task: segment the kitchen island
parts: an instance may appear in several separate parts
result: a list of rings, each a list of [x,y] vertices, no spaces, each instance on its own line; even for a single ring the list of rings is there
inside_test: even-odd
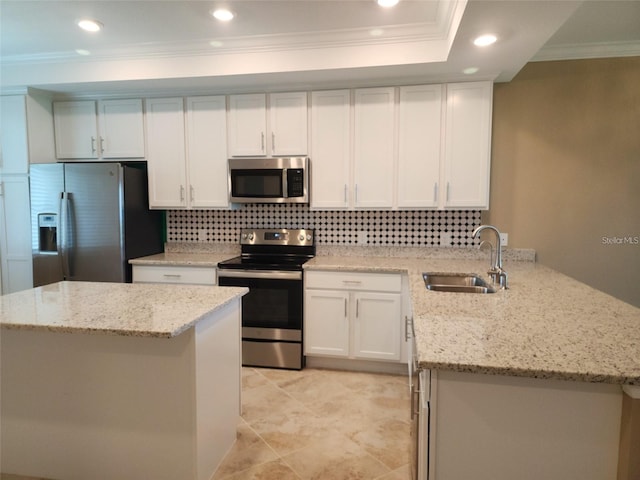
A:
[[[75,282],[62,282],[0,297],[2,392],[1,407],[1,472],[37,477],[73,479],[112,479],[135,478],[208,480],[235,439],[240,412],[240,320],[241,298],[248,290],[243,288]]]

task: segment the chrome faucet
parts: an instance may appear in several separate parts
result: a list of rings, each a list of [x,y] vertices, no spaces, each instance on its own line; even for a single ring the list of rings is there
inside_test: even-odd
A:
[[[500,233],[497,228],[491,225],[481,225],[474,230],[472,234],[472,238],[476,238],[483,230],[488,229],[494,232],[496,237],[496,249],[495,262],[491,261],[491,267],[487,273],[491,277],[493,284],[499,283],[500,287],[507,290],[507,274],[502,267],[502,260],[501,249],[502,247]]]

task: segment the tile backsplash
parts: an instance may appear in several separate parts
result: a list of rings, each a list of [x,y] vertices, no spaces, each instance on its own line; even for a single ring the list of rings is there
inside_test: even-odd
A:
[[[167,242],[238,243],[241,228],[302,228],[315,229],[317,245],[355,245],[417,247],[427,246],[442,246],[465,247],[478,245],[478,241],[471,238],[472,231],[481,224],[481,210],[447,211],[335,211],[311,210],[307,205],[285,204],[281,205],[267,204],[245,204],[234,210],[195,210],[185,211],[175,210],[167,211]]]

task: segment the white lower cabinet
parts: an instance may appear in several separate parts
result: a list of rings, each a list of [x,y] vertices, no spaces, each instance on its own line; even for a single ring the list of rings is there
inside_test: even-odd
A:
[[[305,356],[324,356],[397,362],[401,361],[402,353],[403,330],[401,284],[401,276],[394,274],[311,271],[305,273],[305,317],[304,330]]]
[[[215,267],[174,266],[156,265],[133,265],[132,271],[133,279],[133,283],[164,283],[181,284],[204,285],[217,285],[216,271]]]

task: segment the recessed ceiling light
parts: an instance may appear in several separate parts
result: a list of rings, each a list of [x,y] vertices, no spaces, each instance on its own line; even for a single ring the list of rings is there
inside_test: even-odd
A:
[[[235,15],[234,14],[234,13],[226,9],[216,9],[211,12],[212,16],[218,20],[223,21],[229,21],[233,19]]]
[[[222,41],[214,40],[213,40],[208,43],[213,47],[217,47],[216,48],[224,46]]]
[[[82,19],[77,22],[78,26],[82,29],[89,32],[96,32],[100,31],[103,27],[103,24],[95,20],[87,19]]]
[[[495,35],[491,34],[486,34],[478,37],[474,39],[473,44],[480,47],[488,46],[496,42],[497,41],[497,37]]]
[[[77,49],[75,50],[78,55],[86,56],[90,55],[90,51],[85,49]]]
[[[480,70],[479,69],[478,67],[468,67],[463,70],[463,73],[467,75],[471,75],[476,73]]]
[[[387,8],[392,7],[398,4],[399,2],[399,0],[377,0],[377,2],[379,6]]]
[[[379,28],[377,28],[369,30],[369,34],[372,36],[376,37],[377,36],[381,36],[384,34],[384,30]]]

